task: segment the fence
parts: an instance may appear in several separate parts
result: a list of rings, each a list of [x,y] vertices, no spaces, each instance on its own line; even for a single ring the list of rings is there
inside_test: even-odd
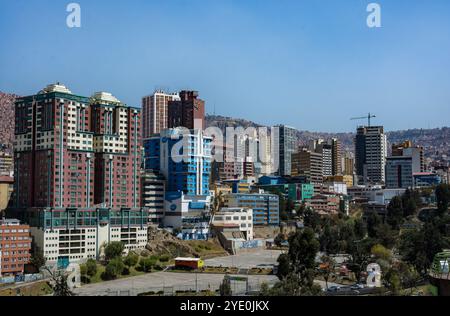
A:
[[[188,284],[173,286],[164,286],[154,287],[150,286],[143,288],[117,289],[108,289],[91,292],[86,295],[93,296],[148,296],[152,295],[161,296],[191,295],[197,293],[201,294],[212,293],[219,295],[219,284],[209,285],[196,285],[194,281],[192,284]],[[233,296],[245,296],[258,293],[263,282],[256,280],[249,280],[247,288],[246,282],[238,281],[231,281],[231,288]],[[273,279],[272,281],[266,282],[270,287],[276,282]]]

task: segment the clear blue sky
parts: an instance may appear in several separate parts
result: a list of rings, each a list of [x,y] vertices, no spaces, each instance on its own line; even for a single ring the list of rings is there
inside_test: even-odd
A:
[[[244,118],[265,124],[287,124],[303,130],[341,132],[354,130],[358,123],[348,119],[371,111],[379,116],[373,123],[382,124],[389,130],[450,126],[450,0],[391,0],[377,1],[382,7],[382,29],[369,29],[366,24],[368,0],[177,0],[117,1],[83,0],[74,1],[0,0],[0,90],[25,95],[33,94],[49,83],[59,81],[64,83],[76,94],[87,95],[100,90],[110,91],[128,105],[139,106],[141,97],[152,93],[155,88],[162,87],[168,90],[196,89],[207,103],[207,112]],[[82,10],[82,26],[79,30],[66,27],[66,4],[78,1]]]

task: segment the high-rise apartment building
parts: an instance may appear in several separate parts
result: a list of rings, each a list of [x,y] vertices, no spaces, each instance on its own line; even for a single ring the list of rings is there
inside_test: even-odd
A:
[[[350,152],[346,152],[344,155],[343,159],[342,157],[343,174],[347,176],[353,176],[354,174],[354,166],[355,162],[354,158],[354,154]]]
[[[355,140],[355,155],[356,173],[359,179],[359,183],[369,184],[370,183],[385,183],[385,169],[387,153],[387,139],[382,126],[372,126],[370,127],[359,127],[357,130],[357,134]]]
[[[180,97],[178,93],[165,93],[164,91],[158,90],[152,95],[147,96],[142,98],[142,134],[143,138],[148,138],[154,135],[159,133],[163,130],[168,128],[168,108],[169,102],[174,101],[180,101]]]
[[[128,250],[145,246],[148,215],[140,206],[140,183],[139,168],[141,159],[140,134],[140,110],[127,106],[108,93],[102,92],[96,93],[90,98],[72,94],[64,85],[54,84],[47,87],[35,95],[16,99],[15,132],[16,136],[15,153],[15,169],[14,206],[12,213],[29,223],[37,250],[43,253],[49,263],[57,263],[63,266],[70,262],[100,257],[103,244],[116,240],[124,242]]]
[[[273,145],[277,147],[275,150],[278,155],[278,169],[274,170],[277,175],[284,176],[291,176],[291,157],[295,150],[297,145],[297,138],[296,134],[297,130],[294,128],[282,125],[277,125],[273,130],[274,134],[273,137],[274,143]]]
[[[166,192],[182,192],[188,195],[209,195],[209,186],[211,170],[211,146],[212,138],[204,136],[202,130],[191,130],[185,134],[181,128],[164,130],[159,136],[155,136],[144,141],[145,155],[145,169],[150,170],[158,171],[163,175],[166,180]]]
[[[341,162],[342,160],[341,143],[337,138],[333,138],[328,141],[329,143],[332,147],[332,173],[334,176],[338,175],[342,175],[342,166]]]
[[[203,130],[205,127],[205,101],[201,100],[197,91],[181,91],[179,94],[180,100],[173,100],[169,101],[168,106],[168,128],[184,127],[188,129],[198,129]]]
[[[292,156],[292,176],[306,176],[309,182],[313,184],[316,190],[319,191],[321,186],[323,182],[323,161],[322,154],[305,148],[300,148],[298,152],[294,153]]]

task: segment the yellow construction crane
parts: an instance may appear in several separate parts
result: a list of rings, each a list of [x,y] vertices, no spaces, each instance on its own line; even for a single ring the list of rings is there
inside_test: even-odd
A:
[[[351,120],[358,120],[367,119],[368,121],[368,125],[370,128],[371,124],[371,118],[376,118],[376,116],[371,114],[372,113],[368,113],[368,115],[367,116],[359,117],[351,118]]]

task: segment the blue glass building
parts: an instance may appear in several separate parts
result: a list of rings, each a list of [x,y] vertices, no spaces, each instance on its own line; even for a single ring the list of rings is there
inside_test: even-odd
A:
[[[150,170],[159,171],[165,178],[167,182],[166,192],[182,192],[187,195],[209,195],[209,185],[211,170],[211,146],[212,138],[204,136],[202,130],[188,130],[181,128],[164,130],[160,135],[144,140],[145,160],[145,169]]]

